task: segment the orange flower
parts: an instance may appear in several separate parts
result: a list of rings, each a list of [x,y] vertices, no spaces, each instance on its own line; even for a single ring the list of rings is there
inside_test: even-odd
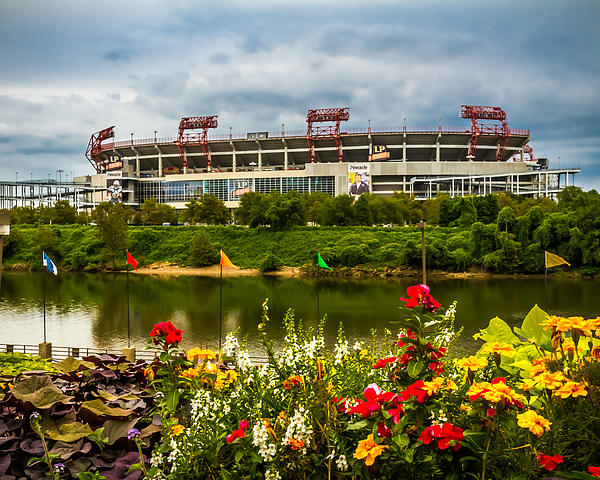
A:
[[[286,380],[284,380],[283,385],[285,389],[291,389],[291,387],[299,386],[300,385],[304,383],[304,381],[302,376],[295,375],[290,377]]]
[[[584,385],[582,384],[570,381],[567,381],[566,383],[552,393],[556,396],[559,396],[564,399],[570,396],[574,397],[581,396],[587,396],[588,392],[586,390]]]
[[[185,431],[185,429],[183,425],[177,424],[172,427],[172,436],[178,436]]]
[[[483,358],[479,358],[475,356],[471,356],[459,359],[455,361],[455,365],[459,368],[463,368],[469,371],[476,371],[486,367],[487,365],[487,360]]]
[[[510,356],[514,355],[515,351],[513,346],[509,344],[501,342],[490,342],[483,345],[481,352],[487,354],[491,354],[491,353]]]
[[[517,414],[517,422],[520,427],[529,429],[530,432],[540,437],[545,431],[549,431],[551,423],[545,418],[541,416],[531,409],[521,414]]]
[[[566,378],[562,372],[555,372],[553,373],[545,371],[536,376],[532,379],[536,381],[535,382],[544,387],[551,390],[559,388],[566,379]]]
[[[537,382],[531,379],[524,379],[522,383],[518,385],[518,386],[521,390],[528,391],[532,389],[533,388],[537,387]]]
[[[373,434],[371,434],[364,440],[359,441],[357,448],[353,456],[358,459],[364,459],[365,466],[369,466],[373,465],[375,458],[379,456],[384,450],[390,448],[384,445],[379,445],[375,442],[373,438]]]
[[[298,450],[304,447],[305,443],[301,440],[297,440],[293,438],[292,437],[289,441],[289,445],[291,446],[292,450]]]

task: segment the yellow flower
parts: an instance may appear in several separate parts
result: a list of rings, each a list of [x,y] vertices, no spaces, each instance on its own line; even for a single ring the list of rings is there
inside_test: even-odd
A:
[[[564,399],[570,396],[574,397],[581,396],[587,396],[588,393],[585,388],[585,385],[571,381],[567,381],[566,383],[552,393],[556,396],[559,396]]]
[[[178,436],[185,431],[185,429],[182,425],[178,424],[172,427],[172,436]]]
[[[536,376],[532,379],[537,383],[542,386],[551,390],[559,388],[566,379],[562,372],[555,372],[553,373],[545,371]]]
[[[195,378],[197,375],[198,377],[199,372],[198,370],[194,368],[191,368],[186,370],[181,373],[181,376],[187,378]]]
[[[489,354],[493,353],[497,354],[510,356],[514,355],[515,351],[513,346],[509,344],[501,342],[490,342],[485,344],[482,348],[482,353]]]
[[[460,405],[460,410],[467,413],[471,411],[472,409],[473,408],[469,405],[463,404]]]
[[[545,431],[549,431],[550,429],[551,422],[549,421],[532,410],[529,410],[521,414],[517,414],[517,422],[520,427],[529,429],[530,432],[540,437]]]
[[[373,434],[369,434],[367,439],[359,441],[357,448],[353,456],[358,459],[365,459],[364,462],[367,467],[373,465],[375,458],[382,454],[383,450],[390,448],[384,445],[378,445],[373,439]]]
[[[189,361],[196,362],[198,359],[203,360],[211,360],[216,359],[216,354],[212,350],[208,349],[200,349],[196,347],[187,352],[187,357]]]
[[[147,368],[145,368],[143,372],[145,377],[151,382],[154,380],[154,371],[151,364]]]
[[[224,371],[219,370],[217,373],[217,378],[214,387],[217,389],[219,389],[227,387],[237,379],[239,375],[236,371],[232,370],[228,370]]]
[[[537,382],[531,379],[524,379],[522,383],[517,386],[521,389],[521,390],[528,391],[537,386]]]
[[[431,381],[427,382],[423,382],[424,384],[422,388],[424,390],[428,393],[429,397],[430,396],[434,394],[441,388],[442,388],[444,381],[442,377],[434,377]]]
[[[450,380],[447,380],[446,388],[449,390],[458,390],[458,386],[457,385],[454,381]]]
[[[475,356],[471,356],[459,359],[455,361],[455,365],[459,368],[463,368],[469,371],[474,371],[482,369],[487,366],[487,360],[484,358],[479,358]]]
[[[363,359],[368,356],[368,352],[369,353],[367,349],[361,349],[360,352],[359,357],[360,355],[360,359]]]

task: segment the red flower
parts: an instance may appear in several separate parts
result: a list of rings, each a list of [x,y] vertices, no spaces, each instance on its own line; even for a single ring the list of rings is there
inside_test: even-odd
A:
[[[394,422],[396,425],[400,421],[400,417],[405,414],[403,407],[402,398],[397,394],[392,400],[392,404],[396,407],[388,410],[387,409],[387,413],[391,415]]]
[[[373,383],[365,388],[364,393],[365,401],[360,399],[356,399],[357,404],[353,407],[350,408],[349,413],[358,413],[364,418],[369,418],[373,412],[380,410],[382,405],[387,402],[393,401],[397,395],[395,393],[383,391],[377,384]]]
[[[165,343],[168,345],[178,342],[182,342],[182,330],[177,329],[170,321],[165,322],[160,322],[155,324],[150,334],[151,337],[161,336],[165,335]],[[154,343],[158,343],[156,339],[154,339]]]
[[[538,458],[540,467],[541,466],[547,470],[554,470],[559,463],[563,463],[563,457],[559,455],[550,456],[539,453]]]
[[[397,359],[396,355],[388,358],[377,360],[379,361],[375,364],[373,366],[374,369],[379,369],[384,367],[389,364],[395,362]]]
[[[244,438],[246,434],[247,429],[250,423],[246,420],[242,420],[239,424],[239,428],[235,430],[229,435],[226,438],[227,443],[231,444],[234,441],[238,438]]]
[[[400,333],[399,337],[404,338],[410,338],[414,340],[416,339],[416,334],[411,330],[413,329],[409,328],[406,333]],[[398,340],[398,347],[403,348],[407,343],[401,340]]]
[[[487,417],[491,417],[495,416],[496,412],[494,408],[488,408],[486,411],[486,415]]]
[[[425,309],[434,313],[440,308],[441,304],[434,299],[430,294],[430,289],[427,285],[421,284],[408,287],[407,290],[407,294],[410,298],[405,298],[401,297],[400,299],[405,302],[405,308],[413,308],[421,304]]]
[[[596,477],[600,477],[600,467],[594,466],[589,466],[588,468],[588,472],[591,476]]]
[[[445,372],[444,365],[442,362],[432,362],[429,364],[429,368],[432,372],[440,374]]]
[[[459,450],[461,447],[460,441],[465,437],[462,429],[458,427],[454,427],[451,423],[445,423],[442,425],[437,424],[426,428],[419,437],[419,439],[422,443],[427,444],[431,443],[434,439],[438,439],[438,447],[441,449],[446,449],[450,447],[455,451]]]
[[[391,438],[392,436],[392,430],[388,427],[382,422],[380,422],[379,424],[378,422],[377,433],[378,437],[385,438]]]
[[[419,380],[408,386],[402,393],[404,400],[408,400],[412,396],[414,396],[418,403],[423,403],[429,395],[422,387],[424,386],[424,382],[421,380]]]

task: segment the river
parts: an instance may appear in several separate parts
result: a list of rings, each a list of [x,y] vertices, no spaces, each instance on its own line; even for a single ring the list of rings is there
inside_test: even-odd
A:
[[[127,280],[125,273],[111,274],[61,273],[57,277],[46,274],[46,307],[47,339],[55,345],[117,349],[127,346]],[[219,344],[219,278],[192,276],[166,277],[130,274],[129,279],[130,326],[132,347],[143,348],[153,325],[158,322],[170,320],[183,331],[183,348]],[[257,326],[261,320],[261,303],[269,297],[270,333],[278,344],[283,338],[281,319],[288,308],[293,308],[297,318],[312,326],[317,325],[316,279],[306,277],[292,278],[260,277],[228,277],[223,280],[223,333],[240,328],[240,337],[247,334],[250,353],[260,354]],[[416,282],[400,279],[362,279],[322,278],[319,282],[319,315],[328,315],[325,330],[327,343],[334,344],[339,323],[343,322],[349,341],[370,339],[372,329],[395,329],[392,321],[400,318],[401,296],[405,296],[406,288]],[[462,342],[468,349],[473,333],[486,326],[491,318],[498,316],[512,325],[519,325],[533,304],[544,306],[544,278],[493,278],[489,279],[451,279],[430,281],[432,295],[445,306],[457,299],[457,325],[464,327]],[[41,272],[25,273],[3,272],[0,288],[0,343],[37,344],[43,340],[43,284]],[[599,298],[600,280],[550,279],[548,283],[549,312],[564,315],[579,315],[588,318],[600,315]]]

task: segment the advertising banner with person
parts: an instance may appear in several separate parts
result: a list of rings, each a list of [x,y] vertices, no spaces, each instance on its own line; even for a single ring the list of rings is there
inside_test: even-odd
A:
[[[362,194],[370,192],[370,167],[368,163],[363,163],[359,164],[348,164],[348,193],[356,199]]]
[[[106,182],[106,201],[111,202],[115,204],[123,202],[122,189],[122,172],[120,171],[118,172],[107,172]]]
[[[229,179],[230,195],[230,201],[240,201],[241,196],[252,191],[252,179]]]

